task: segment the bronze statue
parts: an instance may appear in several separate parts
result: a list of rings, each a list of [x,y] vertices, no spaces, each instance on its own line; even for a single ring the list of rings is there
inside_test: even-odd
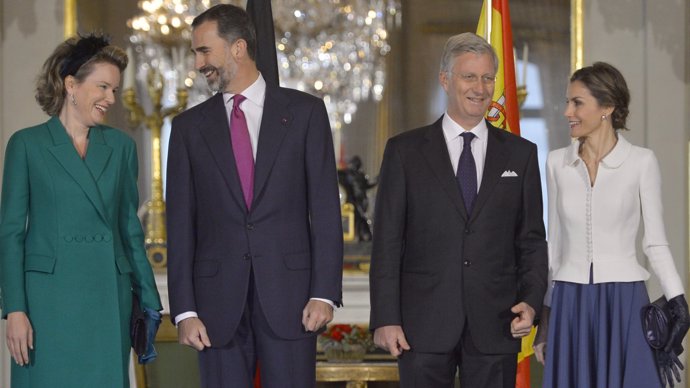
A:
[[[347,196],[347,201],[353,204],[355,208],[355,228],[359,241],[370,241],[372,237],[371,225],[371,221],[367,215],[368,203],[367,191],[372,188],[378,183],[376,178],[371,182],[368,175],[362,170],[362,162],[360,156],[353,156],[348,162],[346,168],[338,171],[339,183],[344,186]]]

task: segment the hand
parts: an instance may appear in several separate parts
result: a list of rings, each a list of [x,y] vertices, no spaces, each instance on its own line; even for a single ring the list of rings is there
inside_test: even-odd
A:
[[[690,317],[688,311],[688,305],[683,295],[679,295],[668,301],[668,304],[670,312],[671,328],[668,341],[664,349],[667,354],[673,351],[676,355],[680,355],[683,351],[682,342],[690,327]]]
[[[534,309],[525,302],[521,302],[511,308],[512,313],[519,315],[511,321],[511,333],[514,338],[520,338],[526,336],[530,333],[536,313]]]
[[[543,365],[545,365],[546,347],[547,341],[550,310],[549,306],[543,306],[541,315],[535,338],[533,347],[537,361]]]
[[[191,317],[183,320],[178,324],[178,331],[179,343],[185,345],[195,348],[198,351],[202,351],[206,347],[210,347],[211,345],[205,326],[199,318],[195,317]]]
[[[666,386],[667,382],[671,388],[675,387],[673,377],[679,382],[681,382],[680,370],[684,369],[681,362],[673,351],[667,352],[664,350],[659,349],[655,350],[657,366],[662,384],[662,388]]]
[[[303,310],[302,319],[302,323],[306,332],[314,332],[327,325],[333,318],[333,307],[329,304],[323,301],[317,300],[310,300]]]
[[[8,350],[9,350],[12,357],[19,366],[23,366],[29,363],[29,350],[33,350],[33,329],[28,317],[25,312],[13,312],[8,314],[7,319],[6,338]]]
[[[380,348],[389,351],[392,356],[397,357],[402,354],[403,351],[408,351],[411,349],[406,339],[401,326],[397,325],[392,325],[388,326],[383,326],[375,329],[374,334],[374,343]]]

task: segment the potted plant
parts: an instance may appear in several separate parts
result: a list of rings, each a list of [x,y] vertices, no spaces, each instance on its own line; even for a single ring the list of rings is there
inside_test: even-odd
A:
[[[376,349],[371,335],[367,329],[359,325],[343,324],[334,324],[328,326],[327,330],[318,337],[319,344],[325,355],[327,360],[333,362],[361,362],[368,351]]]

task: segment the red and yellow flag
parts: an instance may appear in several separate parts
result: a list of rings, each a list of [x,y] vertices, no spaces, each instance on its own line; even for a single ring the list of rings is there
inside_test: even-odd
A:
[[[520,135],[518,102],[517,97],[517,88],[515,74],[515,62],[513,52],[513,43],[508,0],[491,0],[491,20],[490,37],[487,31],[487,0],[484,1],[477,29],[477,34],[487,39],[496,52],[499,60],[499,64],[496,78],[495,89],[491,104],[486,115],[487,120],[495,126],[506,130],[516,135]],[[516,379],[516,388],[530,388],[530,357],[533,353],[533,344],[535,332],[534,327],[529,336],[523,338],[521,351],[518,355],[518,367]]]
[[[489,0],[492,4],[490,35],[487,39],[487,10],[486,4],[487,0],[484,0],[476,34],[485,38],[495,50],[499,59],[499,63],[492,104],[489,108],[486,117],[493,125],[518,135],[520,134],[514,57],[508,0]]]
[[[534,327],[533,327],[529,335],[522,338],[522,347],[520,352],[518,355],[518,360],[516,382],[516,388],[531,388],[530,379],[530,357],[534,352],[532,348],[535,337],[536,331]]]

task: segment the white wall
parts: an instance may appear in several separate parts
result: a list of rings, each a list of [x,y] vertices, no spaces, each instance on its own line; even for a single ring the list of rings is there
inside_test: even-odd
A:
[[[2,100],[0,122],[2,126],[3,149],[10,135],[17,130],[47,119],[34,100],[35,80],[44,61],[56,46],[63,38],[63,0],[26,0],[22,1],[2,0],[3,6],[2,35],[2,71],[1,78],[3,87],[0,93]]]

